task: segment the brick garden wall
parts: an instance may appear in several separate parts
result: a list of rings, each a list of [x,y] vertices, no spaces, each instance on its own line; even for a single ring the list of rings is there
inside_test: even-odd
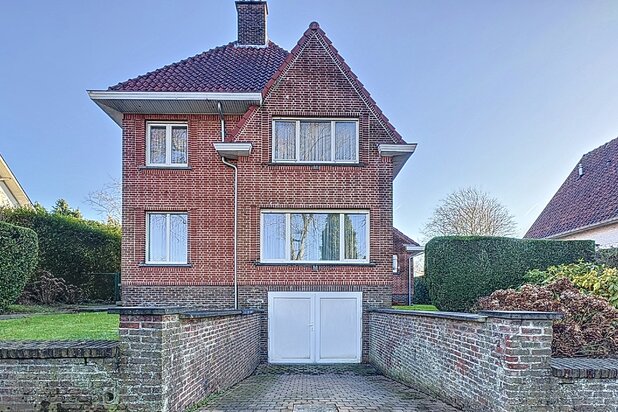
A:
[[[117,405],[119,394],[119,388],[117,377],[119,372],[118,355],[118,342],[94,341],[83,343],[58,342],[54,343],[44,342],[40,343],[3,342],[0,346],[0,412],[39,411],[62,411],[66,412],[90,410],[104,411]]]
[[[456,406],[475,411],[561,411],[565,410],[596,411],[618,411],[618,361],[609,362],[611,367],[592,366],[587,374],[574,377],[573,368],[560,368],[551,357],[552,327],[552,315],[536,312],[482,312],[478,315],[466,314],[378,310],[370,313],[369,326],[369,360],[386,375],[432,394]]]

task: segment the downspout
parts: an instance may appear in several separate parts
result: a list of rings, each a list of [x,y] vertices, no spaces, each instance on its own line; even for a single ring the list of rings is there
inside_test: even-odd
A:
[[[237,244],[238,200],[238,171],[237,166],[227,161],[222,155],[221,159],[222,163],[234,170],[234,250],[233,254],[234,280],[234,309],[238,309],[238,282],[237,259]],[[218,101],[217,106],[220,118],[221,134],[221,141],[225,142],[225,123],[221,103]]]
[[[412,296],[413,284],[412,282],[413,278],[412,274],[413,272],[413,256],[409,256],[408,261],[408,306],[412,306]]]

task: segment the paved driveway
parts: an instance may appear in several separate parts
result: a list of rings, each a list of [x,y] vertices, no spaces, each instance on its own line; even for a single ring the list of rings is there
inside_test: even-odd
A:
[[[317,366],[287,366],[261,365],[254,374],[229,390],[214,396],[198,411],[202,412],[213,411],[276,411],[321,412],[376,411],[417,411],[450,412],[456,409],[417,391],[383,376],[369,365]]]

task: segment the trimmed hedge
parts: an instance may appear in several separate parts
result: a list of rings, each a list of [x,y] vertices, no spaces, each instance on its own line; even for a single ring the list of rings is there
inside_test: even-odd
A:
[[[540,240],[477,236],[449,236],[433,238],[425,247],[425,274],[432,303],[443,311],[469,311],[478,299],[500,289],[516,288],[524,284],[524,276],[530,269],[545,269],[550,266],[582,260],[589,261],[594,258],[595,248],[594,241],[581,240],[573,241]]]
[[[120,268],[121,233],[120,228],[116,226],[48,212],[40,206],[35,208],[5,209],[0,210],[0,220],[30,228],[37,233],[39,241],[39,259],[38,270],[47,271],[73,285],[82,289],[87,300],[96,301],[113,301],[114,296],[114,280],[112,275],[100,275],[95,273],[106,273],[119,272]]]
[[[18,298],[35,269],[37,264],[38,246],[37,236],[35,232],[29,229],[2,222],[0,222],[0,310],[4,309]]]
[[[426,280],[423,275],[423,277],[418,277],[414,278],[414,292],[412,302],[414,304],[422,304],[426,305],[431,304],[431,301],[428,289]]]

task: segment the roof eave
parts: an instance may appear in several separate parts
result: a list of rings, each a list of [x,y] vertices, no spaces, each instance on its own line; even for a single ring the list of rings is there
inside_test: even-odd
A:
[[[414,153],[416,149],[417,145],[416,143],[407,143],[405,144],[379,144],[378,149],[380,156],[389,157],[393,157],[393,179],[396,177],[410,157]]]
[[[0,179],[4,182],[19,206],[31,206],[32,202],[15,176],[8,165],[0,154]]]
[[[230,92],[135,92],[104,90],[88,90],[88,96],[121,127],[123,114],[219,114],[218,102],[224,114],[244,114],[251,105],[262,105],[262,96],[260,92],[240,92],[236,93]]]
[[[554,234],[544,237],[547,239],[558,239],[563,237],[568,236],[595,229],[601,227],[618,223],[618,216],[613,218],[592,224]]]
[[[407,252],[412,256],[416,256],[421,254],[424,253],[424,247],[422,246],[413,245],[409,244],[406,244],[405,247]]]

